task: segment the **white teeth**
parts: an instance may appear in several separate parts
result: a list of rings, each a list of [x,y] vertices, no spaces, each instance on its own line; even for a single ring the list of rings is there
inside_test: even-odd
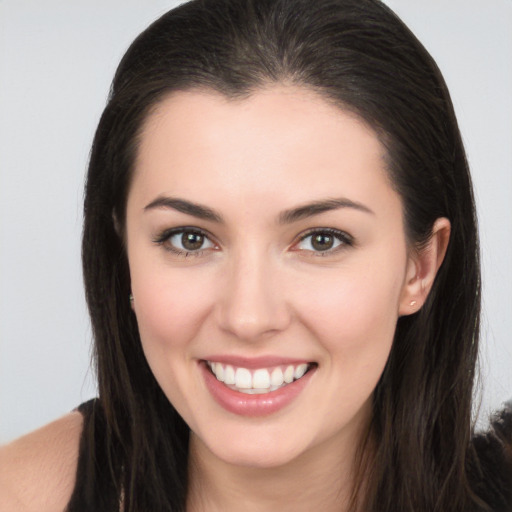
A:
[[[290,365],[290,366],[287,367],[284,373],[284,382],[289,383],[293,382],[294,376],[294,367]]]
[[[258,388],[261,389],[270,387],[270,376],[268,370],[264,369],[257,369],[254,373],[252,380],[252,387],[256,389]]]
[[[274,391],[304,376],[310,366],[305,363],[300,364],[296,366],[292,365],[285,366],[284,373],[282,367],[276,367],[271,370],[264,368],[257,369],[253,371],[245,368],[236,368],[230,365],[224,365],[219,362],[206,361],[208,366],[219,381],[223,382],[228,386],[237,391],[249,394],[261,394]]]
[[[235,372],[233,367],[229,365],[227,365],[225,369],[224,376],[224,383],[230,385],[234,385],[235,383]]]
[[[221,363],[214,363],[214,368],[213,370],[216,376],[219,381],[224,382],[224,369]]]
[[[248,389],[252,388],[252,378],[251,373],[248,369],[242,368],[237,368],[235,375],[235,386],[240,389]]]
[[[300,378],[306,373],[308,366],[307,364],[301,364],[295,369],[294,376],[295,379],[299,379]]]
[[[283,373],[281,369],[281,368],[278,367],[273,370],[270,378],[272,387],[278,387],[282,385],[284,381]]]

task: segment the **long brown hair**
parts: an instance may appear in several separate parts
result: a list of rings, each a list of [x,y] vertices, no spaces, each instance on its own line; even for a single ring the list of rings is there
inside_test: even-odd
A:
[[[93,328],[100,399],[105,422],[102,445],[109,463],[95,475],[89,489],[91,504],[94,492],[106,486],[118,497],[122,491],[124,511],[184,511],[187,488],[187,427],[159,388],[143,355],[137,325],[129,305],[130,275],[123,239],[126,203],[142,124],[154,106],[172,91],[199,88],[215,90],[230,98],[247,96],[264,85],[283,81],[314,90],[328,100],[357,114],[373,127],[387,149],[389,176],[403,203],[406,232],[410,244],[420,246],[428,240],[435,220],[446,216],[453,226],[448,251],[425,306],[418,313],[399,319],[390,357],[375,391],[370,436],[375,447],[370,458],[363,453],[354,498],[368,511],[450,511],[485,510],[485,505],[472,492],[466,469],[474,462],[471,450],[471,406],[479,333],[480,295],[479,251],[472,187],[464,150],[447,87],[433,59],[400,19],[379,0],[193,0],[163,15],[135,40],[118,66],[107,105],[99,123],[91,154],[84,205],[83,265],[86,294]],[[364,497],[358,492],[364,479]]]

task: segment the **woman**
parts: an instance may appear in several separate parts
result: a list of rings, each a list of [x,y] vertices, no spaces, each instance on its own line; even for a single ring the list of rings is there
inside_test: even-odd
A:
[[[508,510],[511,506],[511,418],[504,412],[490,435],[472,439],[471,404],[478,340],[480,286],[477,235],[472,188],[462,143],[446,86],[434,62],[413,35],[385,6],[373,0],[207,0],[190,2],[164,15],[135,40],[120,64],[94,140],[86,187],[83,259],[87,298],[93,325],[100,396],[77,412],[9,448],[3,457],[12,468],[2,491],[6,510],[227,510],[376,510],[383,511]]]

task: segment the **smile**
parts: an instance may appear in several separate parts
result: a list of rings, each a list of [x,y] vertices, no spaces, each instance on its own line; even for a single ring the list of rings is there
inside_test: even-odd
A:
[[[218,362],[210,361],[206,361],[207,365],[218,380],[234,391],[247,394],[264,394],[276,391],[301,378],[307,373],[312,364],[304,363],[295,365],[277,366],[269,368],[248,369]]]
[[[224,409],[239,416],[252,417],[260,417],[276,413],[289,406],[302,395],[317,372],[318,366],[317,362],[308,362],[303,360],[285,361],[270,356],[250,359],[230,356],[222,356],[199,360],[199,369],[203,376],[205,385],[213,399]]]

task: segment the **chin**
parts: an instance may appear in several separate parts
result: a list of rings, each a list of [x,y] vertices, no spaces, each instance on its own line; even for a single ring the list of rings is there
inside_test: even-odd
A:
[[[262,448],[260,444],[255,444],[249,447],[246,446],[238,450],[231,448],[228,450],[223,450],[219,453],[214,453],[225,463],[234,466],[255,469],[271,469],[285,466],[291,463],[299,457],[303,450],[296,450],[286,449],[284,450],[280,447],[266,447]]]
[[[212,429],[207,432],[193,434],[192,442],[196,448],[204,453],[204,448],[215,458],[228,465],[248,468],[263,469],[270,469],[286,465],[298,458],[310,448],[310,440],[302,439],[297,436],[291,436],[287,428],[285,432],[268,430],[268,426],[262,424],[258,426],[253,425],[248,428],[240,425],[235,431],[228,428],[222,428]]]

